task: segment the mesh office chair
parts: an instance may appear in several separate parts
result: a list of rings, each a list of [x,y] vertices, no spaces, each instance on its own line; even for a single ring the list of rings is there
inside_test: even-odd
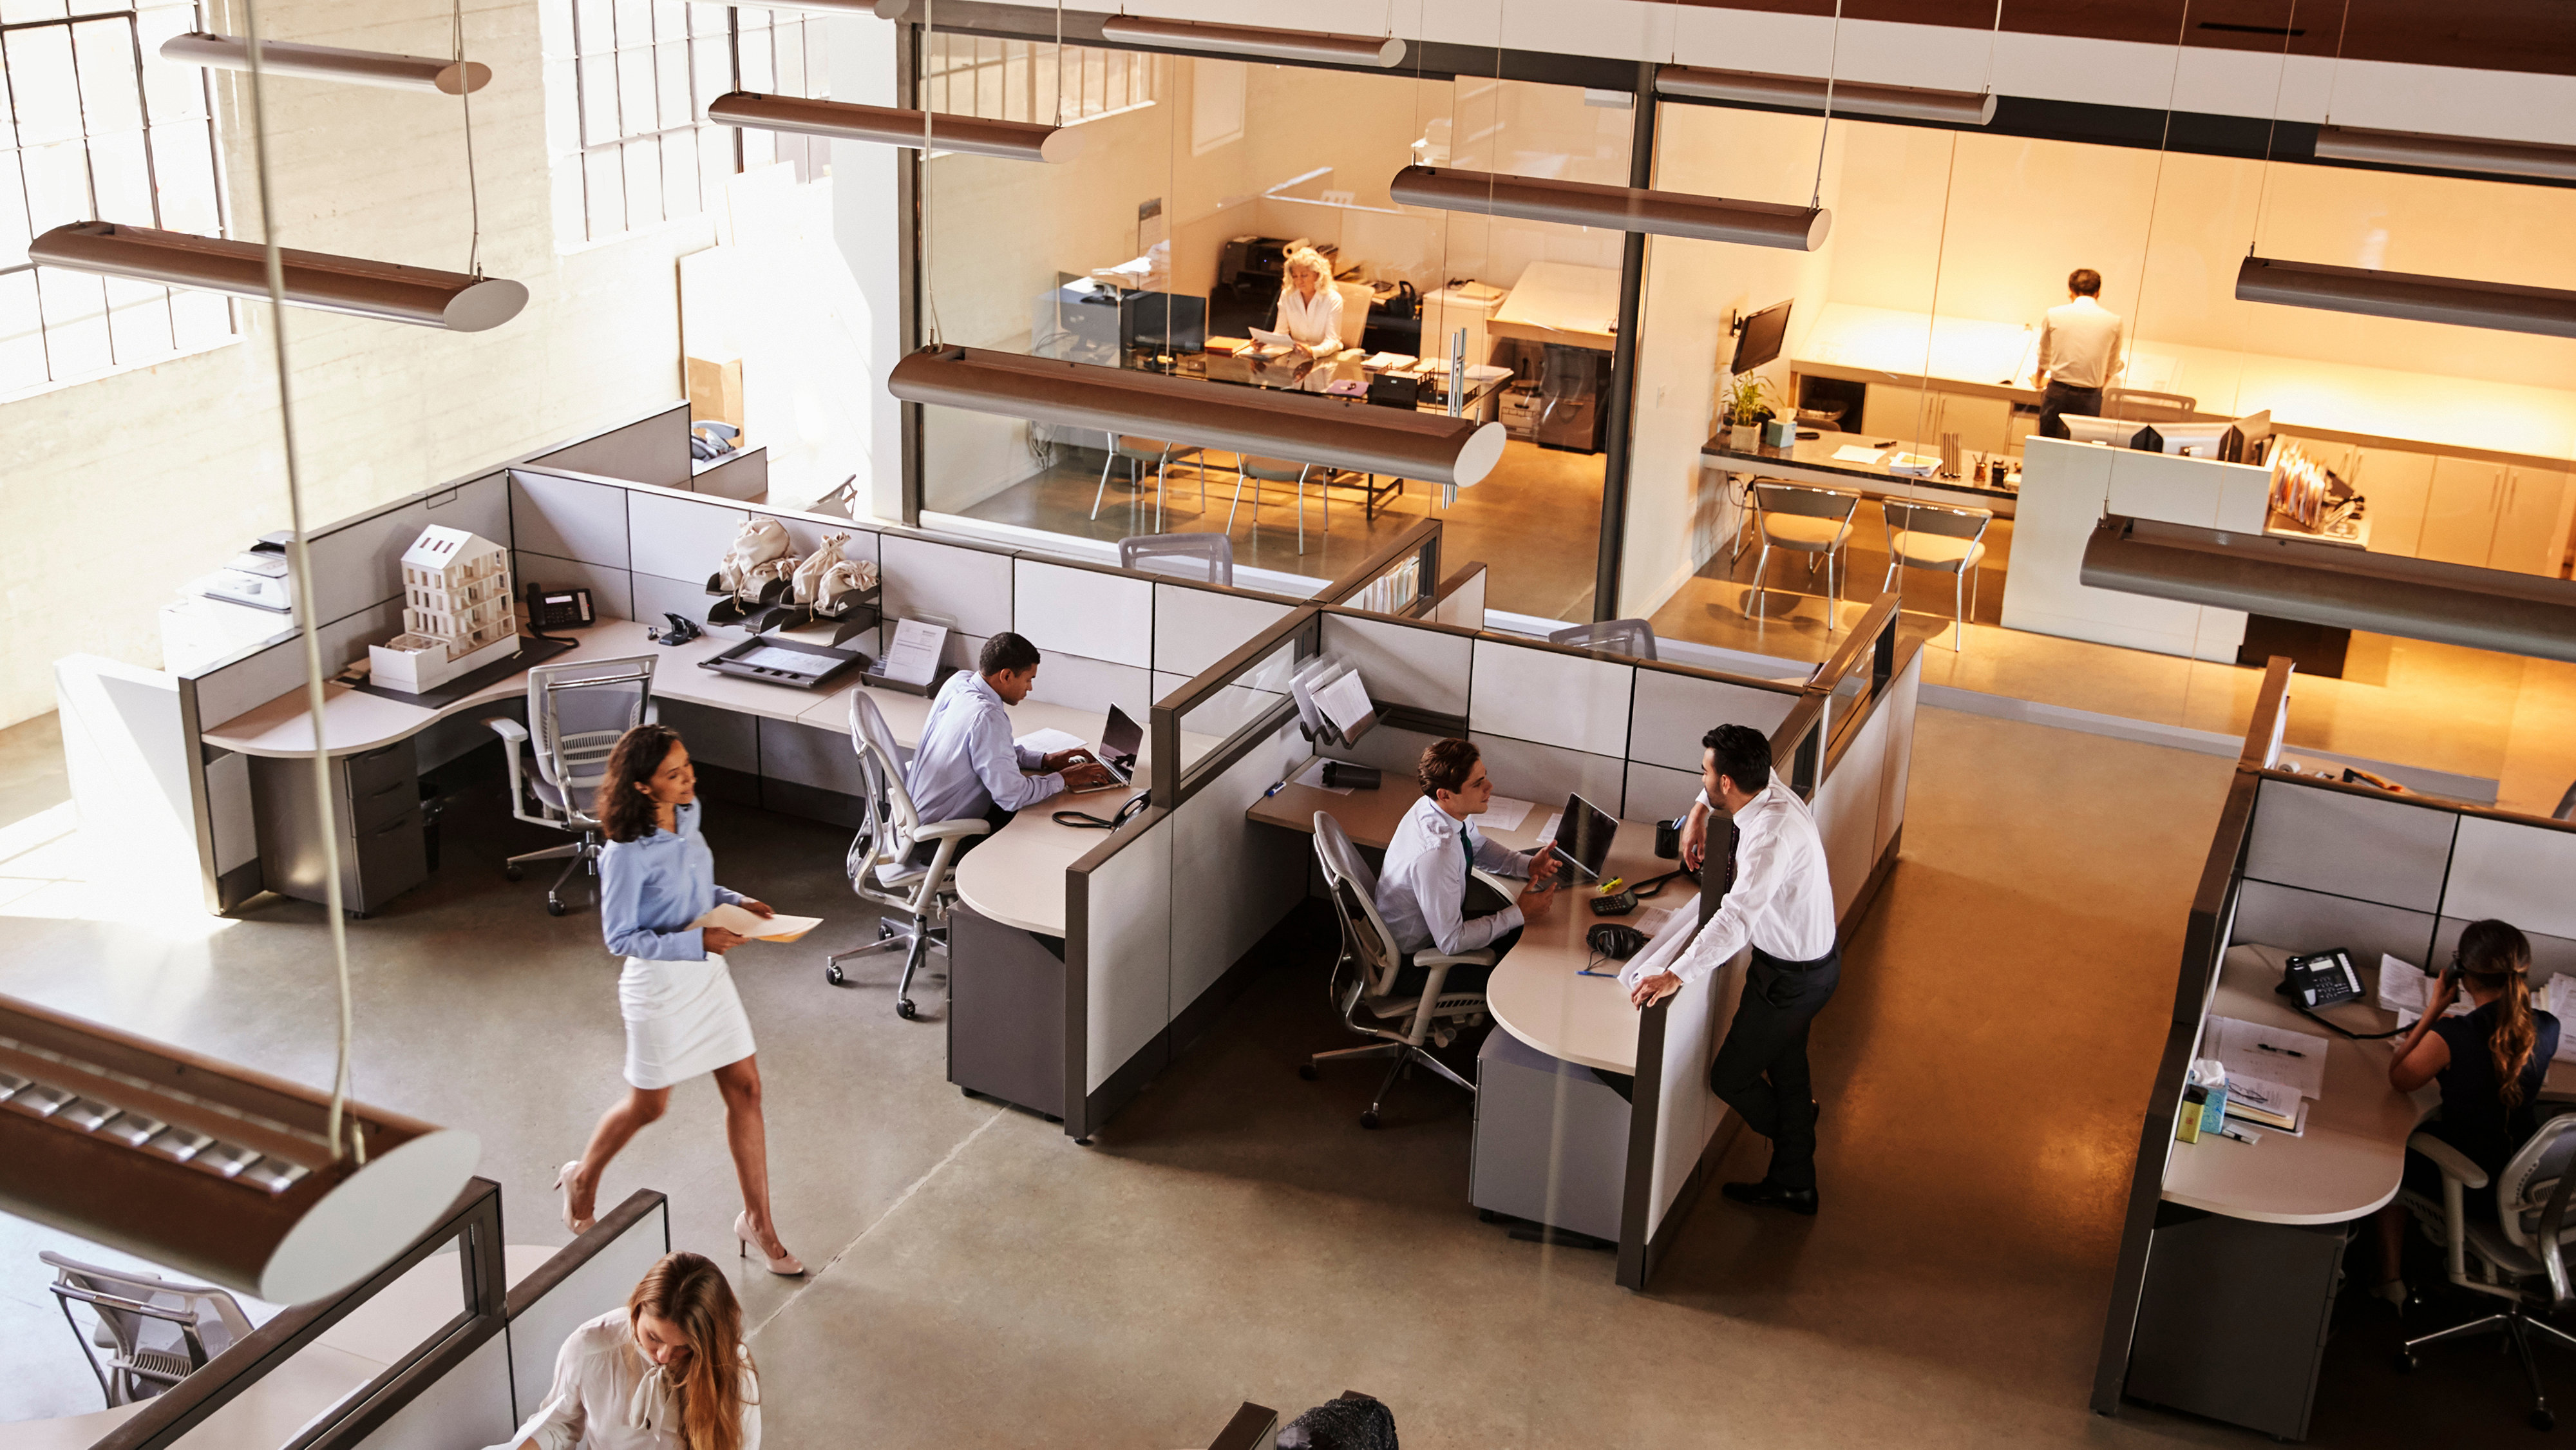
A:
[[[1820,556],[1826,567],[1828,602],[1826,618],[1829,633],[1835,627],[1839,594],[1837,566],[1852,531],[1852,520],[1860,494],[1774,479],[1758,479],[1751,485],[1757,529],[1762,541],[1752,593],[1757,616],[1768,617],[1762,589],[1769,554],[1774,547],[1808,554],[1810,576]]]
[[[654,661],[650,656],[536,666],[527,674],[527,726],[503,718],[485,722],[504,739],[513,816],[520,820],[577,835],[578,841],[510,857],[504,866],[507,880],[520,881],[527,861],[566,859],[566,866],[547,891],[547,912],[558,917],[568,912],[562,890],[578,871],[595,876],[603,829],[592,813],[598,788],[617,740],[630,728],[655,719],[651,695]],[[523,767],[522,748],[533,741],[534,777]]]
[[[966,840],[990,833],[991,823],[980,817],[924,824],[907,788],[902,754],[879,709],[863,690],[851,695],[850,730],[866,783],[862,824],[846,855],[845,866],[853,891],[867,901],[906,913],[908,926],[881,919],[877,941],[827,957],[825,977],[833,985],[844,984],[841,961],[871,952],[901,950],[906,954],[896,998],[896,1015],[908,1020],[918,1015],[908,991],[927,951],[947,952],[945,917],[954,893],[950,872]],[[913,845],[924,840],[938,842],[930,863],[917,865],[908,859]]]
[[[1130,489],[1141,487],[1140,470],[1149,463],[1152,467],[1155,483],[1155,526],[1158,534],[1162,528],[1164,474],[1174,460],[1199,459],[1200,505],[1203,514],[1206,506],[1204,461],[1198,448],[1162,440],[1113,434],[1109,434],[1109,448],[1090,517],[1096,520],[1105,496],[1105,489],[1112,468],[1122,459],[1128,461]]]
[[[1584,648],[1604,650],[1651,662],[1658,658],[1654,633],[1649,622],[1642,619],[1617,619],[1590,623],[1552,632],[1548,637],[1550,642]]]
[[[1234,563],[1230,537],[1213,533],[1182,533],[1133,536],[1119,540],[1120,567],[1139,570],[1151,567],[1143,560],[1168,559],[1187,561],[1189,567],[1156,571],[1203,579],[1208,583],[1232,586]]]
[[[1975,604],[1980,562],[1986,550],[1981,539],[1995,516],[1987,509],[1886,499],[1882,503],[1890,564],[1882,592],[1899,583],[1902,568],[1911,567],[1954,574],[1954,654],[1963,647],[1965,615]]]
[[[1299,1068],[1300,1077],[1314,1081],[1325,1061],[1391,1055],[1394,1059],[1361,1121],[1364,1128],[1378,1128],[1383,1101],[1406,1069],[1417,1063],[1473,1094],[1476,1088],[1430,1053],[1424,1043],[1446,1046],[1462,1023],[1480,1019],[1487,1008],[1482,991],[1442,991],[1446,973],[1454,965],[1491,966],[1496,958],[1490,949],[1449,955],[1427,950],[1414,954],[1413,964],[1427,969],[1427,979],[1419,996],[1395,997],[1392,990],[1404,963],[1394,937],[1375,905],[1376,878],[1333,816],[1319,811],[1314,818],[1315,849],[1341,930],[1342,945],[1329,978],[1330,998],[1346,1029],[1374,1040],[1369,1046],[1319,1052]],[[1363,1011],[1375,1021],[1361,1021]]]
[[[2191,420],[2196,408],[2196,397],[2138,389],[2110,387],[2103,390],[2103,416],[2121,421],[2158,422]]]
[[[1261,497],[1259,482],[1295,483],[1298,530],[1298,553],[1305,553],[1304,490],[1316,466],[1277,459],[1237,454],[1238,478],[1227,524],[1229,536],[1237,510],[1240,506],[1246,479],[1253,480],[1253,536],[1257,540]],[[1329,533],[1329,484],[1319,480],[1319,497],[1322,509],[1321,531]]]
[[[39,1260],[57,1271],[56,1281],[48,1286],[80,1341],[110,1409],[154,1397],[251,1333],[253,1328],[234,1296],[223,1289],[162,1279],[158,1274],[94,1266],[45,1250]],[[70,1306],[75,1302],[88,1304],[98,1317],[92,1332],[84,1336]],[[108,1349],[110,1362],[102,1367],[94,1350]]]
[[[2576,1223],[2566,1223],[2569,1195],[2561,1192],[2561,1177],[2576,1167],[2576,1114],[2549,1119],[2511,1158],[2493,1184],[2498,1214],[2493,1222],[2467,1216],[2466,1193],[2490,1188],[2488,1176],[2448,1143],[2429,1133],[2415,1133],[2407,1145],[2431,1159],[2443,1172],[2442,1202],[2403,1190],[2398,1201],[2446,1251],[2446,1278],[2460,1289],[2505,1301],[2500,1312],[2408,1340],[2395,1358],[2401,1373],[2418,1367],[2418,1350],[2433,1343],[2502,1334],[2520,1358],[2534,1401],[2530,1424],[2545,1431],[2555,1425],[2532,1352],[2533,1337],[2576,1350],[2576,1338],[2540,1316],[2571,1298],[2562,1245],[2576,1236]]]

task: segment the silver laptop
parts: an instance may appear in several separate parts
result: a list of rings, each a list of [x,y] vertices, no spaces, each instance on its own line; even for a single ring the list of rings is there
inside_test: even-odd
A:
[[[1108,783],[1085,787],[1069,788],[1068,795],[1127,788],[1131,785],[1143,741],[1143,728],[1117,706],[1111,706],[1100,741],[1093,751],[1094,758],[1108,770],[1113,779]]]

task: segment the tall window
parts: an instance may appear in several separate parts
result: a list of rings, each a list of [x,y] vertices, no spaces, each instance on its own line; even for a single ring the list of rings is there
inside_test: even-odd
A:
[[[1073,46],[1064,46],[1061,59],[1052,43],[933,33],[927,37],[923,63],[925,106],[931,111],[1044,124],[1057,123],[1059,88],[1063,98],[1062,123],[1067,124],[1153,104],[1159,93],[1161,58],[1144,53]]]
[[[0,129],[0,398],[22,395],[222,344],[234,334],[230,303],[218,295],[37,267],[27,260],[31,237],[65,223],[96,219],[209,235],[223,232],[218,165],[205,71],[160,61],[158,47],[168,37],[197,27],[194,5],[166,0],[0,0],[0,58],[5,60],[7,126]]]
[[[705,123],[707,103],[731,89],[828,97],[823,26],[800,13],[665,0],[543,0],[541,20],[558,243],[567,247],[598,241],[703,212],[727,177],[749,165],[791,160],[803,181],[824,171],[828,148],[773,134]]]

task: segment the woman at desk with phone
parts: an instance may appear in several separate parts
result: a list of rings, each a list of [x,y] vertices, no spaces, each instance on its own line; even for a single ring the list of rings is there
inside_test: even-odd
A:
[[[1310,354],[1322,355],[1340,350],[1344,298],[1332,282],[1329,266],[1313,248],[1301,247],[1287,258],[1277,313],[1277,330]]]
[[[2421,1129],[2450,1145],[2493,1178],[2539,1126],[2534,1103],[2559,1042],[2562,1025],[2552,1013],[2532,1007],[2526,975],[2531,959],[2528,939],[2511,924],[2489,918],[2468,924],[2420,1019],[2398,1040],[2389,1071],[2390,1084],[2400,1093],[2410,1093],[2435,1080],[2441,1084],[2441,1116]],[[2382,1274],[2373,1294],[2401,1307],[2407,1298],[2400,1261],[2408,1211],[2394,1201],[2377,1211]],[[2405,1157],[2404,1187],[2440,1200],[2443,1175],[2432,1160],[2410,1147]],[[2468,1212],[2492,1219],[2495,1209],[2493,1194],[2470,1196]],[[2476,1007],[2464,1016],[2445,1015],[2464,990]]]

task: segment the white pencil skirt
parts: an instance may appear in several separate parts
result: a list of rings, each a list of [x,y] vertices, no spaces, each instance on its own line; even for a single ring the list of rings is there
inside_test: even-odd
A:
[[[624,1075],[629,1084],[642,1089],[666,1088],[755,1054],[753,1033],[722,954],[699,961],[626,960],[618,989],[627,1045]]]

